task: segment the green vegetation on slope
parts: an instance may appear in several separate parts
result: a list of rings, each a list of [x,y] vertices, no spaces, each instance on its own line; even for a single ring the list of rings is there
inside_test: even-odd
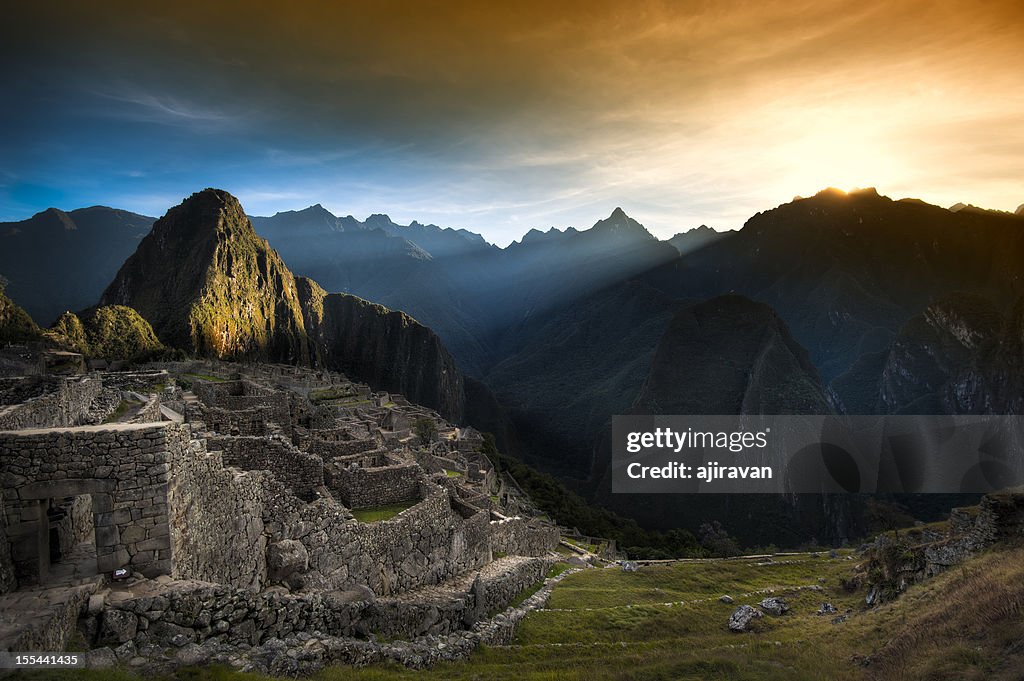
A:
[[[41,330],[26,312],[5,295],[3,282],[0,279],[0,344],[15,343],[21,343],[41,339]]]
[[[110,360],[144,361],[173,354],[157,338],[150,324],[134,309],[119,304],[100,307],[87,313],[83,319],[70,312],[65,312],[45,334],[49,341],[61,348],[80,353],[88,357]]]

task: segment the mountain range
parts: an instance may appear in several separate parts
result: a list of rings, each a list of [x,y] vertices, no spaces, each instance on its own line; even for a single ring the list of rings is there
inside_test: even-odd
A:
[[[107,228],[91,227],[93,245],[78,258],[68,253],[77,235],[31,241],[26,233],[63,224],[57,212],[45,211],[25,222],[0,225],[0,238],[42,249],[70,264],[64,279],[87,281],[76,269],[101,272],[118,248],[136,251],[88,302],[138,309],[163,342],[192,352],[332,366],[492,431],[523,460],[559,476],[584,496],[657,526],[695,526],[711,518],[745,526],[748,542],[840,541],[863,530],[863,507],[847,499],[773,499],[734,502],[667,494],[654,501],[609,494],[607,428],[615,413],[1020,413],[1024,356],[1024,216],[963,206],[951,211],[916,200],[891,200],[870,189],[850,193],[828,190],[756,214],[737,232],[718,232],[702,226],[661,242],[619,208],[587,230],[532,230],[507,248],[496,248],[474,233],[419,224],[398,225],[382,214],[361,221],[335,216],[321,206],[250,219],[227,193],[206,189],[167,213],[140,242],[135,235],[149,218],[108,210]],[[71,294],[32,295],[34,280],[45,291],[58,291],[30,266],[40,254],[21,244],[23,258],[16,268],[0,257],[0,273],[12,281],[8,293],[36,316],[43,297],[51,309],[72,307]]]

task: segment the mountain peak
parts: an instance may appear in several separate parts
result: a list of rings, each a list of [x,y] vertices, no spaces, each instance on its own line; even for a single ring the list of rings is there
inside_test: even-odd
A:
[[[598,233],[611,233],[619,235],[641,236],[645,238],[655,240],[654,236],[650,234],[642,224],[630,217],[620,207],[616,207],[608,218],[598,221],[593,227],[591,231]]]
[[[34,217],[41,218],[64,229],[69,231],[78,229],[72,217],[66,212],[55,207],[51,207],[39,213]]]

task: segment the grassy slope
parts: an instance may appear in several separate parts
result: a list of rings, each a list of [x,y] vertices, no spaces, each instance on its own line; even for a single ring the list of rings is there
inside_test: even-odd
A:
[[[841,589],[840,579],[849,573],[855,561],[808,556],[780,557],[768,566],[753,560],[719,560],[646,566],[634,574],[614,569],[592,569],[568,577],[553,592],[548,609],[530,614],[520,629],[517,645],[480,649],[468,660],[417,672],[390,666],[355,670],[347,668],[326,669],[313,678],[320,681],[418,679],[430,680],[521,679],[539,680],[666,679],[838,680],[895,681],[914,679],[1017,679],[1024,659],[1024,618],[1020,617],[1024,605],[1024,548],[990,552],[911,590],[900,599],[871,611],[863,611],[863,591],[850,594]],[[722,593],[733,595],[737,604],[759,602],[763,590],[773,588],[788,601],[793,611],[782,618],[766,617],[758,622],[756,633],[734,634],[724,626],[734,607],[717,601]],[[263,678],[213,669],[183,672],[183,679],[234,681]],[[830,616],[819,617],[813,613],[826,599],[842,611],[855,611],[847,622],[833,626]],[[795,587],[821,584],[823,592]],[[103,674],[102,678],[133,679],[137,677]],[[82,678],[82,673],[68,674],[66,678]]]

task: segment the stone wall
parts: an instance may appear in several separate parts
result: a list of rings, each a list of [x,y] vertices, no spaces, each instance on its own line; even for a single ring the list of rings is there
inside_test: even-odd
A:
[[[216,433],[245,436],[262,436],[267,433],[266,416],[261,410],[253,409],[238,411],[232,411],[203,405],[198,409],[201,419],[209,430]]]
[[[465,520],[450,507],[447,490],[426,482],[421,493],[426,495],[422,501],[387,521],[368,523],[353,521],[339,522],[339,512],[323,503],[310,504],[299,509],[299,522],[293,523],[287,538],[299,539],[308,550],[310,574],[307,581],[321,588],[341,589],[364,584],[380,597],[439,582],[469,570],[479,568],[490,560],[487,513],[483,512]]]
[[[154,394],[147,397],[146,401],[136,414],[128,421],[132,423],[152,423],[164,421],[160,408],[161,404],[161,399],[159,395]]]
[[[190,643],[201,643],[211,638],[230,644],[259,645],[262,641],[273,638],[283,638],[295,632],[319,631],[335,636],[353,636],[362,612],[368,605],[365,601],[350,601],[337,594],[289,594],[273,591],[257,593],[247,589],[193,581],[178,583],[161,593],[123,600],[107,605],[98,622],[99,643],[115,645],[131,640],[140,646],[149,645],[181,647]]]
[[[105,388],[122,391],[130,390],[142,394],[156,392],[170,383],[170,376],[166,370],[153,370],[149,371],[121,372],[105,372],[100,374]]]
[[[45,581],[48,565],[48,523],[45,512],[49,499],[91,495],[98,567],[102,573],[128,566],[147,575],[166,574],[170,567],[170,548],[166,498],[168,474],[168,427],[163,424],[114,424],[105,426],[0,432],[0,473],[5,487],[4,508],[16,577],[21,586]]]
[[[236,587],[261,588],[266,578],[265,541],[263,518],[264,481],[270,474],[258,471],[241,473],[225,468],[219,452],[207,452],[202,441],[190,441],[189,429],[176,426],[171,431],[172,440],[171,474],[167,496],[168,516],[170,520],[173,562],[172,576],[178,579],[189,579],[218,582]]]
[[[537,521],[530,521],[517,517],[490,522],[491,547],[494,552],[509,555],[532,556],[541,556],[553,550],[558,546],[560,535],[557,527]]]
[[[985,494],[976,508],[955,509],[951,512],[947,533],[936,538],[930,533],[920,532],[915,543],[913,530],[894,538],[885,534],[879,535],[869,549],[865,578],[870,587],[867,602],[871,605],[893,599],[913,584],[923,581],[962,563],[977,553],[998,542],[1017,542],[1024,537],[1024,494],[1019,490]]]
[[[17,586],[7,530],[7,525],[4,501],[5,490],[6,482],[0,481],[5,483],[0,486],[0,595],[10,592]]]
[[[281,391],[273,391],[245,380],[236,381],[214,382],[197,380],[193,385],[193,391],[206,406],[232,411],[259,410],[266,420],[277,424],[290,433],[292,424],[289,394]]]
[[[69,427],[80,424],[88,417],[90,405],[103,389],[102,380],[94,377],[77,377],[75,378],[59,379],[46,385],[52,390],[20,404],[0,408],[0,431],[36,428]]]
[[[344,456],[351,456],[373,450],[379,447],[379,443],[374,439],[370,438],[361,440],[326,440],[316,436],[305,439],[300,445],[303,450],[317,455],[326,460]]]
[[[247,470],[269,470],[296,496],[306,501],[310,501],[316,498],[318,488],[324,485],[324,463],[320,457],[300,450],[283,439],[271,437],[250,437],[212,436],[207,438],[207,449],[221,451],[224,464]]]
[[[413,462],[374,468],[366,468],[358,466],[330,466],[326,473],[326,482],[329,488],[336,491],[345,505],[353,509],[371,508],[377,506],[407,502],[418,498],[420,491],[420,483],[423,473],[419,466]]]
[[[471,573],[444,589],[419,591],[413,597],[402,595],[377,599],[361,612],[362,620],[358,628],[385,638],[410,640],[423,636],[442,636],[468,628],[474,623],[506,607],[530,587],[543,582],[554,559],[538,558],[498,559],[475,574]]]
[[[536,558],[531,560],[522,560],[507,565],[500,560],[488,566],[481,574],[484,613],[493,613],[504,608],[523,593],[527,588],[544,580],[555,559]]]

